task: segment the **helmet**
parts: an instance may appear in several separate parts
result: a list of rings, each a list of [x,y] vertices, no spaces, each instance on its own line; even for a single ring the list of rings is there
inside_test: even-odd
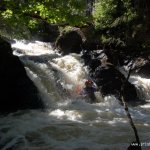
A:
[[[91,80],[87,80],[86,82],[85,80],[85,85],[93,86],[91,85],[93,85],[93,81]]]

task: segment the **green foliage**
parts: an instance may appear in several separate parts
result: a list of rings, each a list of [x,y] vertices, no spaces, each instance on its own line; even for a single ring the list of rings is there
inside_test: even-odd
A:
[[[28,29],[36,28],[34,27],[42,20],[47,22],[51,24],[64,24],[62,23],[73,25],[78,25],[78,26],[86,24],[88,18],[85,16],[86,2],[85,0],[44,0],[46,1],[40,0],[18,0],[14,1],[10,0],[3,0],[1,1],[0,12],[0,23],[1,21],[0,30],[0,34],[1,34],[5,36],[9,35],[14,36],[14,35],[18,36],[22,36],[29,35]]]
[[[120,46],[130,45],[134,42],[137,45],[145,47],[150,45],[149,39],[150,13],[150,2],[147,0],[95,0],[93,15],[91,16],[86,16],[87,5],[87,1],[83,0],[0,0],[0,35],[10,38],[29,38],[31,34],[40,31],[47,31],[42,29],[44,23],[49,24],[59,25],[77,26],[79,27],[84,25],[91,24],[96,28],[100,37],[100,40],[102,43],[109,44],[115,43],[115,45],[122,45]],[[66,31],[70,28],[66,27],[63,32],[68,32]]]
[[[124,47],[125,45],[124,41],[121,40],[119,36],[115,38],[108,35],[106,35],[102,34],[101,37],[101,39],[100,39],[102,43],[102,44],[109,45],[114,45],[115,43],[116,46],[120,46]]]
[[[1,14],[4,19],[8,19],[12,17],[13,13],[11,10],[7,9],[7,10],[1,13]]]
[[[136,16],[136,14],[134,10],[131,6],[131,0],[97,0],[96,4],[95,5],[95,10],[93,14],[94,21],[96,28],[98,28],[102,29],[114,27],[123,23],[127,23],[133,20]]]
[[[67,26],[65,27],[61,27],[59,28],[60,34],[64,34],[69,32],[73,30],[73,27],[71,26]]]
[[[100,41],[105,44],[117,47],[122,47],[131,45],[131,43],[135,43],[133,45],[136,43],[137,39],[135,39],[135,36],[137,32],[136,26],[137,26],[135,22],[138,17],[138,15],[136,9],[134,8],[133,1],[131,0],[97,0],[95,4],[95,10],[93,14],[94,22],[94,23],[96,30],[100,31],[101,36],[100,37]]]
[[[99,0],[95,5],[95,11],[93,15],[95,23],[95,26],[100,28],[104,28],[110,26],[110,25],[113,21],[112,12],[116,11],[115,10],[116,5],[112,5],[113,0]]]

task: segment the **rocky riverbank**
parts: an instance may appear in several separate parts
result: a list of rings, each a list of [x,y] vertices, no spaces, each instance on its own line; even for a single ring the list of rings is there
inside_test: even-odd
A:
[[[39,94],[37,89],[33,83],[29,78],[26,73],[25,69],[23,65],[17,56],[15,56],[12,54],[12,50],[10,44],[1,38],[0,39],[0,86],[0,91],[1,95],[0,102],[0,112],[3,113],[13,112],[22,109],[39,109],[44,108],[44,105]]]

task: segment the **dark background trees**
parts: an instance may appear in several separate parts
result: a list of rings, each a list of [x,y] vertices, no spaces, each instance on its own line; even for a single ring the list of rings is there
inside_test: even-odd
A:
[[[52,30],[55,30],[59,31],[60,27],[72,26],[73,27],[75,26],[81,28],[88,28],[92,27],[92,34],[91,30],[87,30],[87,35],[92,35],[91,38],[96,39],[97,43],[94,43],[115,49],[118,49],[117,53],[122,53],[122,51],[130,55],[135,55],[135,53],[141,56],[141,51],[145,53],[149,50],[150,44],[150,35],[149,31],[150,23],[150,4],[149,0],[90,0],[69,0],[65,1],[59,0],[48,0],[44,1],[40,0],[17,0],[13,1],[9,0],[0,0],[0,35],[1,35],[10,39],[16,38],[20,39],[22,38],[29,39],[38,38],[41,40],[40,36],[45,36],[47,41],[53,38],[48,38],[50,34],[56,38],[58,32],[52,33]]]

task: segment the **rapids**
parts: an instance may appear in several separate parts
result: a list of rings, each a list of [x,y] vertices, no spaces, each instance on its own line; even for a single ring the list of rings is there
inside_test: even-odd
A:
[[[83,61],[80,57],[80,54],[73,54],[62,56],[55,51],[52,50],[50,43],[44,43],[36,41],[31,43],[20,41],[18,41],[12,45],[14,55],[17,55],[24,64],[28,75],[37,87],[43,100],[47,107],[45,111],[37,110],[25,110],[12,113],[6,116],[0,116],[0,149],[3,150],[126,150],[130,143],[135,140],[134,133],[129,123],[124,109],[113,96],[102,98],[99,92],[95,94],[100,103],[90,104],[84,99],[78,95],[79,90],[83,87],[84,81],[88,78],[88,70],[84,65]],[[146,104],[128,108],[138,131],[141,142],[146,143],[142,148],[144,150],[148,150],[150,146],[150,79],[144,79],[137,76],[131,76],[130,81],[136,85],[140,98],[147,101]]]

